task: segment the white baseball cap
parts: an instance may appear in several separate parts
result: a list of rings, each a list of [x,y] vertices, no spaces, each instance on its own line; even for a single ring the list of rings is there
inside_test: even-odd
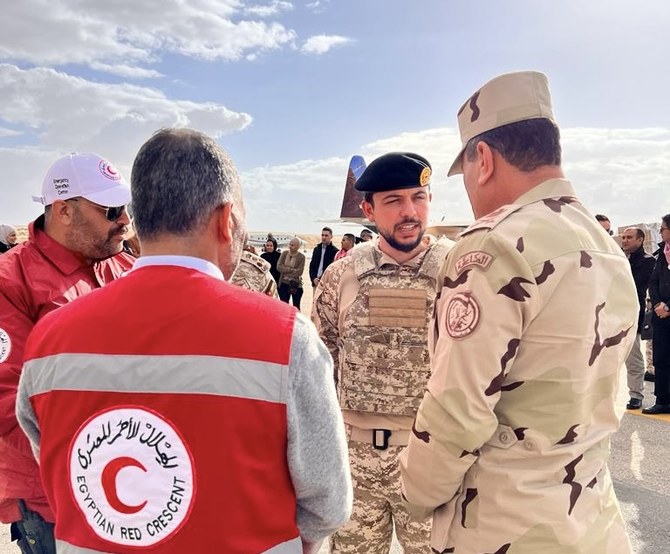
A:
[[[97,204],[108,207],[113,207],[127,205],[131,199],[130,187],[123,177],[113,165],[105,159],[94,153],[72,153],[55,161],[48,170],[42,184],[42,196],[33,196],[33,200],[47,206],[58,200],[65,200],[77,197],[83,197]]]

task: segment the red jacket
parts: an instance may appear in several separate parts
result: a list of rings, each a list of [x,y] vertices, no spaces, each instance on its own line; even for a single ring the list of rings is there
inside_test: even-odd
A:
[[[15,414],[16,393],[24,357],[25,340],[36,322],[49,312],[117,278],[132,267],[134,259],[125,253],[88,265],[78,256],[49,237],[43,230],[44,219],[42,215],[29,226],[29,240],[0,256],[0,521],[10,523],[21,519],[16,499],[24,499],[30,509],[39,512],[47,521],[54,521],[54,517],[45,497],[39,476],[39,471],[26,437],[18,425]]]
[[[154,553],[218,552],[247,554],[270,551],[303,552],[296,522],[296,497],[287,462],[287,386],[291,347],[296,312],[283,303],[263,298],[186,267],[143,267],[41,322],[30,336],[26,350],[25,386],[39,427],[40,468],[49,499],[56,508],[56,540],[61,547],[67,544],[72,552],[128,552],[133,547]],[[107,314],[103,330],[91,325],[100,314]],[[114,321],[126,331],[121,341],[113,329]]]

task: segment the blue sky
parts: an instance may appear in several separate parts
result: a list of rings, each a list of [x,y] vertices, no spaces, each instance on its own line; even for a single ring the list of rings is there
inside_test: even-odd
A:
[[[104,3],[93,0],[25,0],[3,7],[0,34],[0,222],[24,224],[39,215],[41,207],[31,202],[51,161],[70,151],[93,151],[109,158],[128,177],[136,150],[156,128],[176,125],[197,128],[215,137],[235,161],[244,183],[249,229],[282,232],[318,232],[324,220],[337,220],[349,157],[361,153],[368,161],[389,150],[412,150],[425,156],[433,163],[433,220],[467,221],[473,218],[459,177],[446,179],[446,170],[459,148],[455,113],[465,99],[485,81],[503,72],[535,68],[548,74],[563,139],[565,171],[591,211],[608,213],[616,225],[655,220],[670,210],[670,112],[667,108],[670,8],[665,1],[540,0],[474,1],[448,0],[260,0],[253,2],[234,0],[120,0]]]

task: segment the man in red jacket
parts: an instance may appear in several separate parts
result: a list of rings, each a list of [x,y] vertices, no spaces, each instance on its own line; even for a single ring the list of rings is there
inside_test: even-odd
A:
[[[130,202],[130,187],[110,162],[95,154],[69,154],[58,160],[49,168],[42,186],[42,196],[34,198],[45,206],[43,214],[29,225],[29,240],[12,249],[0,258],[0,521],[11,524],[11,535],[24,553],[55,552],[53,536],[53,515],[42,488],[38,468],[26,437],[18,426],[15,414],[16,393],[24,357],[25,340],[36,322],[49,312],[115,279],[131,268],[134,258],[122,252],[122,242],[130,221],[125,206]]]

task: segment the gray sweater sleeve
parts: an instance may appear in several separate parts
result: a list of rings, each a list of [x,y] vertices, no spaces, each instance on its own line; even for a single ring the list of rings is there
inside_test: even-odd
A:
[[[30,401],[30,397],[32,388],[29,378],[29,372],[24,365],[19,383],[16,401],[16,416],[20,426],[28,438],[35,458],[39,462],[40,432],[38,422]]]
[[[306,317],[298,313],[295,324],[290,358],[287,408],[288,428],[288,463],[297,499],[297,524],[303,539],[309,541],[317,541],[333,533],[350,518],[353,496],[344,426],[333,383],[332,359],[318,335],[314,326]]]

